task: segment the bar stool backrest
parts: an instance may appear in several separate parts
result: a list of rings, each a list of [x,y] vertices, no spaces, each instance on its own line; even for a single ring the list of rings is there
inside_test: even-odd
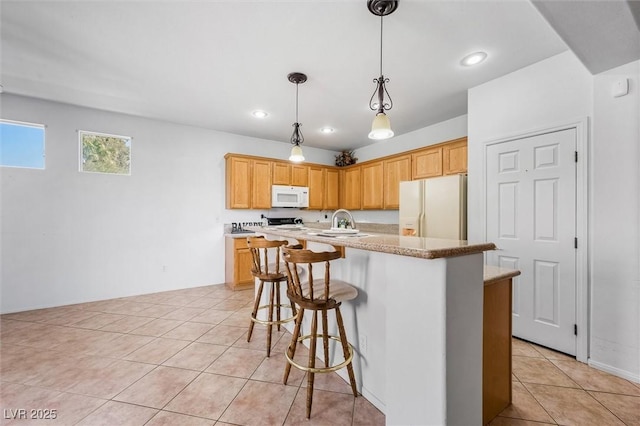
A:
[[[330,261],[341,257],[340,252],[315,252],[308,250],[290,248],[285,246],[282,250],[288,279],[288,293],[290,298],[298,302],[327,302],[330,298]],[[317,284],[318,278],[314,282],[313,265],[318,263],[324,263],[324,271],[320,271],[320,274],[324,273],[324,279],[322,288]],[[306,278],[306,281],[301,280],[301,277]]]
[[[252,273],[254,277],[265,280],[272,279],[277,276],[285,277],[285,273],[281,269],[281,248],[287,244],[287,241],[268,240],[261,236],[259,237],[247,237],[247,246],[249,247],[252,257]],[[274,258],[274,263],[269,260]]]

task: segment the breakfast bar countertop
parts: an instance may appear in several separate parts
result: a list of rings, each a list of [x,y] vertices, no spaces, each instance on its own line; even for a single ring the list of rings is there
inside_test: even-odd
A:
[[[371,251],[428,259],[444,258],[479,253],[490,250],[494,250],[496,246],[492,243],[468,243],[467,241],[394,235],[395,234],[384,234],[366,233],[351,235],[322,236],[322,230],[309,227],[301,227],[297,229],[270,227],[252,226],[245,228],[258,233],[327,244],[335,246],[342,246]]]
[[[485,285],[494,283],[520,275],[521,271],[517,270],[504,268],[491,265],[484,265],[484,275],[483,277]]]

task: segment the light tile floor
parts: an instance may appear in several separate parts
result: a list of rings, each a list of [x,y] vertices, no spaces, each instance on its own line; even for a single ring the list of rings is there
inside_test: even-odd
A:
[[[0,319],[0,425],[85,425],[269,425],[319,424],[324,425],[383,425],[386,417],[363,397],[354,398],[348,385],[335,374],[316,376],[312,419],[305,419],[306,380],[303,373],[294,368],[286,386],[282,384],[283,354],[291,334],[274,331],[272,357],[266,358],[266,335],[264,327],[256,325],[251,343],[245,342],[253,291],[232,292],[220,285],[174,291],[2,315]],[[493,421],[493,425],[573,424],[578,425],[640,425],[640,385],[597,371],[562,354],[515,339],[513,343],[513,404]],[[51,417],[54,409],[56,418],[36,420],[32,416]]]

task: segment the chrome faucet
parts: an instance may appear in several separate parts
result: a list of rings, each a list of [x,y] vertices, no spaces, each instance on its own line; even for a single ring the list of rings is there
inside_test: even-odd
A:
[[[353,229],[356,229],[356,224],[351,213],[348,210],[344,209],[337,209],[332,215],[331,219],[332,227],[335,228],[339,228],[339,222],[338,218],[339,214],[342,214],[346,216],[349,222],[348,226]]]

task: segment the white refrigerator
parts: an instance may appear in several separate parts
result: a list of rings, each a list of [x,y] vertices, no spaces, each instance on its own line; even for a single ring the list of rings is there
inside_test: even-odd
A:
[[[441,238],[459,240],[467,240],[466,194],[466,175],[460,174],[413,181],[400,181],[400,194],[399,225],[400,235],[409,235],[434,238]]]

